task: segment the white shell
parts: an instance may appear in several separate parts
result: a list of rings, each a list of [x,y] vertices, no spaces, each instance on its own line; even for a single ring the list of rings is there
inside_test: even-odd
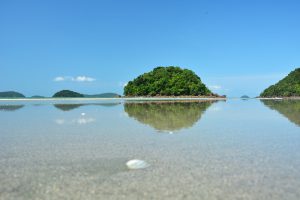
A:
[[[147,162],[143,161],[144,160],[132,159],[134,160],[129,160],[126,164],[129,169],[142,169],[146,168],[150,166]]]
[[[81,113],[82,116],[85,116],[87,114],[85,113]]]

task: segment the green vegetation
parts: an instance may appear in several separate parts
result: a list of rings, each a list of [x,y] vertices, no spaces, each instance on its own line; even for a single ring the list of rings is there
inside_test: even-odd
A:
[[[260,94],[260,97],[291,97],[300,96],[300,68],[297,68],[297,69],[291,72],[288,76],[281,80],[277,83],[276,84],[271,86],[265,90]]]
[[[22,94],[14,91],[7,91],[5,92],[0,92],[0,98],[24,98],[26,97]]]
[[[200,78],[192,71],[187,69],[182,69],[179,67],[170,66],[168,67],[157,67],[152,71],[141,75],[136,78],[132,81],[129,81],[127,85],[124,89],[124,95],[127,96],[213,96],[212,92],[202,83]]]
[[[153,102],[147,102],[143,103],[139,102],[126,102],[124,105],[124,109],[128,116],[133,118],[140,122],[151,126],[157,130],[162,131],[174,131],[193,126],[201,117],[201,116],[211,104],[216,101],[175,101],[172,102],[168,101],[158,101]]]
[[[54,94],[53,97],[56,98],[67,98],[74,97],[72,98],[77,97],[84,97],[84,95],[73,91],[67,90],[63,90],[61,91],[60,91]]]
[[[91,98],[115,98],[122,97],[118,94],[114,93],[100,93],[102,94],[88,95],[85,94],[84,97]]]
[[[286,117],[292,122],[299,126],[300,126],[300,101],[298,100],[282,100],[278,101],[274,100],[261,100],[264,104],[265,105],[271,109],[274,110],[278,111],[281,114]]]

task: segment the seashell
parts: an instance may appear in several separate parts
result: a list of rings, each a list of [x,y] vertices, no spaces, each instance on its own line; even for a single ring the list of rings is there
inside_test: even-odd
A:
[[[151,165],[146,162],[142,160],[134,159],[133,160],[129,160],[126,164],[129,169],[142,169],[146,168],[150,166]]]
[[[87,114],[85,113],[81,113],[82,116],[85,116]]]

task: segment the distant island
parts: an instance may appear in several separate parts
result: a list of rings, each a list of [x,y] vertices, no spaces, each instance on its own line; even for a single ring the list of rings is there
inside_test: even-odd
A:
[[[100,94],[90,95],[84,94],[84,97],[91,98],[116,98],[121,97],[121,95],[114,93],[102,93]]]
[[[274,85],[271,86],[263,91],[260,95],[260,97],[300,97],[300,68],[298,68],[293,71],[287,76]]]
[[[245,95],[241,96],[242,99],[246,99],[251,98],[249,96]]]
[[[84,95],[70,90],[60,90],[62,91],[56,92],[53,96],[53,98],[73,98],[84,97]]]
[[[3,92],[0,92],[0,98],[24,98],[26,97],[22,94],[18,92],[12,91],[7,91]]]
[[[53,96],[53,98],[115,98],[122,97],[118,94],[114,93],[104,93],[92,95],[83,94],[69,90],[62,90],[58,92],[56,92]]]
[[[200,96],[219,97],[218,95],[214,94],[210,91],[196,74],[192,71],[187,69],[183,69],[179,67],[170,66],[168,67],[155,67],[152,71],[143,74],[139,76],[133,80],[128,82],[128,83],[124,88],[124,95],[128,97],[145,96],[152,97],[156,96],[160,97],[165,96]]]
[[[32,96],[29,98],[46,98],[44,96],[36,95]]]

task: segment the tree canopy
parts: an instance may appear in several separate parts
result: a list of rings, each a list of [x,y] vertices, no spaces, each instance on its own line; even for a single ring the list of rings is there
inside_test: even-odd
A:
[[[202,83],[200,78],[192,71],[187,69],[183,69],[179,67],[170,66],[168,67],[155,67],[152,71],[143,74],[139,76],[132,81],[128,82],[124,89],[124,95],[127,96],[189,96],[208,96],[213,95],[211,91]]]
[[[260,95],[262,97],[285,97],[300,96],[300,68],[298,68],[293,71],[287,76],[274,85],[271,86],[263,91]]]

